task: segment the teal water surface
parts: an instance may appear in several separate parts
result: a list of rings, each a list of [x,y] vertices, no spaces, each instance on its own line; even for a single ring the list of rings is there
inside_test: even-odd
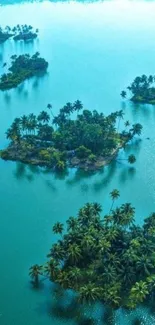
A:
[[[155,137],[155,107],[147,105],[134,107],[129,101],[123,102],[119,95],[121,90],[125,88],[137,74],[154,74],[155,68],[155,2],[117,1],[85,3],[71,2],[57,2],[17,3],[12,0],[13,5],[2,6],[5,1],[0,1],[0,25],[31,24],[39,29],[39,39],[26,44],[16,43],[11,40],[0,46],[0,72],[2,72],[2,64],[9,61],[9,57],[13,54],[28,53],[32,54],[37,50],[49,63],[48,73],[42,78],[29,80],[14,90],[0,93],[0,149],[6,146],[5,132],[8,127],[15,117],[32,112],[36,114],[46,108],[47,103],[51,102],[55,113],[68,101],[82,100],[86,108],[98,110],[106,114],[116,110],[123,109],[127,119],[134,123],[139,121],[144,127],[142,136],[129,146],[125,153],[120,152],[120,158],[125,158],[130,153],[135,153],[137,160],[135,166],[131,168],[126,161],[116,162],[98,173],[91,175],[74,170],[68,171],[67,175],[54,175],[39,169],[17,163],[0,161],[0,204],[1,210],[0,245],[1,249],[0,258],[0,325],[24,325],[75,324],[74,320],[58,315],[54,309],[56,299],[53,294],[51,285],[43,281],[40,291],[32,291],[28,276],[28,269],[32,264],[44,262],[50,247],[55,238],[52,234],[52,226],[57,219],[65,222],[68,216],[76,214],[77,210],[87,201],[97,201],[103,204],[104,212],[108,211],[110,205],[109,192],[114,188],[119,188],[121,196],[117,203],[131,202],[136,209],[136,222],[141,224],[146,216],[155,210]],[[139,308],[136,312],[128,313],[119,311],[113,324],[122,325],[130,325],[137,315],[143,318],[143,324],[151,325],[155,320],[155,314],[147,309]],[[102,318],[101,306],[96,306],[94,312],[97,324],[108,325]]]

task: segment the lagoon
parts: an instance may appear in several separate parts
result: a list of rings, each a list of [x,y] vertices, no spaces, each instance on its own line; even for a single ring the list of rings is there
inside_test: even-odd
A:
[[[0,201],[1,211],[0,244],[1,248],[0,287],[0,325],[38,325],[47,324],[64,325],[75,324],[74,320],[57,316],[52,308],[55,302],[51,287],[45,281],[41,291],[35,291],[31,289],[28,274],[28,270],[31,264],[44,262],[50,246],[55,239],[52,233],[52,226],[58,220],[64,222],[70,215],[74,215],[81,206],[88,201],[101,203],[106,214],[110,205],[109,192],[114,188],[119,188],[121,196],[117,203],[131,202],[136,209],[136,222],[141,224],[144,218],[155,210],[155,175],[154,171],[155,151],[155,107],[148,105],[135,105],[120,98],[120,93],[137,75],[146,74],[154,74],[155,62],[155,41],[154,37],[155,23],[155,3],[147,1],[121,1],[89,2],[85,1],[75,2],[44,1],[34,2],[10,1],[4,1],[0,0],[0,25],[30,24],[39,29],[39,39],[24,44],[23,42],[16,43],[10,40],[0,46],[0,74],[4,62],[9,62],[9,57],[13,54],[28,53],[32,55],[37,51],[49,62],[48,74],[41,78],[34,78],[25,82],[16,89],[0,93],[0,148],[4,148],[7,143],[5,132],[15,117],[31,113],[37,114],[46,107],[49,102],[53,104],[53,112],[57,113],[60,108],[68,101],[81,100],[87,109],[95,109],[106,114],[123,108],[127,119],[134,123],[140,122],[143,126],[143,132],[140,140],[134,142],[127,148],[126,153],[120,152],[120,158],[132,153],[136,155],[137,161],[133,168],[125,162],[119,163],[115,162],[101,171],[94,174],[89,174],[72,169],[67,175],[55,175],[33,167],[11,162],[0,161]],[[155,314],[144,308],[140,308],[136,311],[129,313],[118,312],[114,325],[131,325],[136,314],[143,318],[143,324],[150,325],[155,321]],[[96,307],[95,312],[97,324],[108,325],[101,320],[101,314]]]

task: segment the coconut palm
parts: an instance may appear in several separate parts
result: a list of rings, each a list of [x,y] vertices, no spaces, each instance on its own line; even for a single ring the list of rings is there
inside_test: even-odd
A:
[[[133,136],[137,134],[138,135],[140,136],[142,131],[142,127],[143,128],[141,124],[139,123],[134,124],[132,125],[132,129],[129,131],[131,131]]]
[[[118,119],[118,123],[117,132],[119,130],[121,118],[122,120],[124,118],[124,114],[123,110],[119,110],[121,111],[118,111],[117,115]]]
[[[72,217],[69,217],[68,221],[67,219],[68,230],[74,230],[72,231],[76,230],[78,223],[76,218],[71,216]]]
[[[69,260],[74,264],[75,264],[80,260],[82,255],[80,254],[82,253],[80,247],[75,243],[71,244],[70,244],[67,251]]]
[[[41,266],[37,264],[36,264],[32,266],[31,265],[29,272],[30,277],[33,279],[36,284],[38,284],[39,280],[39,275],[43,274],[42,273],[42,266]]]
[[[62,234],[62,233],[64,229],[64,227],[62,223],[58,222],[56,222],[53,227],[53,232],[56,234]]]
[[[93,211],[94,215],[98,215],[102,212],[102,208],[101,204],[100,204],[96,202],[92,204]]]
[[[112,204],[110,210],[111,211],[113,207],[115,200],[119,198],[120,194],[119,190],[115,189],[110,193],[110,196],[112,200]]]
[[[83,109],[83,105],[81,101],[80,100],[76,100],[73,105],[74,111],[77,111],[77,115],[79,111]]]
[[[131,292],[131,300],[135,300],[137,303],[137,301],[139,302],[143,302],[143,301],[148,294],[149,294],[148,287],[147,283],[143,281],[138,281],[140,282],[136,282],[134,286],[132,287]]]
[[[52,111],[52,104],[49,103],[48,105],[47,103],[47,107],[50,111],[53,118],[54,118],[54,115]]]
[[[45,111],[43,111],[38,115],[37,119],[39,122],[48,123],[50,119],[50,118],[49,114]]]
[[[56,279],[58,275],[59,271],[58,266],[59,265],[57,261],[52,258],[45,264],[45,265],[43,269],[43,273],[48,276],[49,276],[49,277],[52,281]]]
[[[79,300],[81,303],[85,303],[85,302],[90,304],[98,300],[101,300],[103,296],[103,289],[101,287],[97,287],[96,284],[92,283],[88,283],[88,284],[81,287],[79,291]]]

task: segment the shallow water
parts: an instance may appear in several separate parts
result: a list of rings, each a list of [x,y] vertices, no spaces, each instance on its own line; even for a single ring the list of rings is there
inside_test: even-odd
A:
[[[125,1],[93,2],[50,2],[22,3],[22,1],[8,1],[15,4],[3,6],[8,2],[0,0],[0,25],[30,24],[39,28],[39,39],[26,44],[9,41],[0,46],[0,67],[3,62],[9,62],[9,58],[12,54],[40,52],[49,62],[48,74],[42,78],[27,81],[17,89],[0,93],[0,149],[7,144],[4,133],[15,117],[31,112],[37,113],[46,108],[47,103],[51,102],[55,113],[68,101],[82,100],[86,108],[99,110],[107,114],[113,111],[123,108],[126,114],[126,119],[142,123],[144,128],[141,138],[128,147],[125,153],[120,153],[120,157],[127,157],[129,153],[134,153],[138,160],[132,169],[125,161],[121,163],[116,162],[98,173],[91,175],[73,170],[62,176],[44,172],[39,169],[17,163],[0,161],[0,203],[1,211],[0,244],[1,250],[0,257],[1,261],[0,272],[0,324],[5,325],[75,324],[73,320],[63,316],[58,317],[56,310],[52,309],[55,304],[51,287],[44,282],[40,291],[32,291],[29,283],[28,269],[31,264],[43,262],[55,237],[53,237],[51,229],[54,222],[58,220],[65,221],[68,216],[76,214],[78,208],[88,201],[97,201],[103,204],[104,212],[108,211],[110,205],[109,192],[114,188],[119,188],[121,196],[117,203],[130,202],[136,207],[136,220],[139,224],[143,222],[144,217],[155,210],[155,175],[154,171],[155,151],[154,127],[155,123],[155,107],[149,105],[136,107],[127,101],[123,102],[119,95],[121,90],[125,88],[137,74],[154,74],[155,66],[155,2]],[[155,320],[154,313],[144,309],[140,309],[133,313],[118,313],[114,325],[132,324],[132,320],[137,314],[143,318],[144,324],[151,325]],[[101,309],[97,306],[94,311],[99,324],[108,325],[107,321],[101,321]],[[150,136],[150,140],[145,139]]]

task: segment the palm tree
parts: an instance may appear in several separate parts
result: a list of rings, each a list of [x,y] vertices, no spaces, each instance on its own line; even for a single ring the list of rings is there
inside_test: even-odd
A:
[[[101,300],[103,296],[103,289],[101,287],[97,287],[96,284],[92,283],[88,283],[88,284],[83,286],[83,287],[80,288],[79,293],[79,300],[81,303],[85,303],[85,302],[90,304],[98,300]]]
[[[58,222],[57,221],[53,227],[53,232],[56,234],[62,234],[62,233],[64,229],[64,227],[62,223]]]
[[[134,164],[136,162],[136,158],[135,155],[131,154],[130,156],[129,154],[128,161],[130,164]]]
[[[136,268],[141,275],[144,276],[150,276],[151,272],[152,269],[153,271],[154,267],[153,259],[152,261],[149,259],[151,258],[146,255],[141,255],[138,259],[136,263]]]
[[[110,195],[112,200],[112,204],[110,210],[111,211],[113,207],[115,200],[119,198],[120,194],[119,190],[115,189],[110,193]]]
[[[76,264],[81,258],[81,250],[79,246],[75,243],[71,244],[70,244],[68,248],[68,252],[67,250],[69,260],[74,264]]]
[[[50,118],[49,114],[45,111],[43,111],[38,115],[37,119],[39,122],[43,121],[41,122],[46,123],[47,122],[48,123],[50,119]]]
[[[93,210],[94,214],[94,215],[98,215],[102,212],[102,208],[101,204],[100,204],[96,202],[92,204],[93,208],[94,212]]]
[[[122,98],[126,98],[127,93],[125,92],[127,91],[122,91],[120,95],[121,95]]]
[[[134,124],[132,125],[132,129],[129,131],[131,131],[133,136],[137,134],[138,135],[140,136],[142,131],[142,127],[143,128],[141,124],[139,123]]]
[[[135,300],[137,304],[138,301],[139,302],[143,302],[143,301],[145,298],[149,293],[147,283],[143,281],[138,281],[140,282],[136,282],[134,286],[132,287],[131,292],[131,300]]]
[[[79,111],[83,109],[83,105],[81,101],[80,100],[76,100],[73,105],[74,110],[77,111],[77,115]]]
[[[42,269],[42,266],[37,265],[39,264],[34,264],[36,265],[31,266],[29,272],[30,277],[34,280],[35,284],[38,284],[39,280],[39,275],[43,274],[41,273]]]
[[[21,127],[23,132],[27,130],[28,120],[27,116],[25,115],[24,114],[21,118]]]
[[[66,289],[70,287],[70,280],[68,274],[64,271],[60,271],[62,272],[59,272],[57,277],[56,279],[56,283],[60,283],[59,284],[62,288]]]
[[[52,104],[49,103],[48,105],[47,103],[47,107],[50,111],[53,118],[54,118],[54,116],[52,110]]]
[[[58,265],[59,265],[57,261],[52,258],[51,258],[49,262],[46,263],[43,269],[43,272],[48,276],[49,276],[52,281],[56,279],[59,272]]]
[[[118,123],[117,132],[119,130],[121,118],[122,120],[124,116],[124,114],[123,110],[119,110],[121,111],[118,111],[117,115],[118,119]]]
[[[129,216],[133,218],[135,213],[135,208],[131,206],[131,203],[124,203],[126,204],[122,204],[121,209],[122,213]],[[133,219],[132,221],[134,221]]]
[[[63,261],[65,254],[65,253],[64,249],[60,243],[56,243],[55,245],[54,243],[50,251],[50,253],[46,256],[51,258],[52,257],[55,261],[59,263],[61,261]]]
[[[74,231],[77,227],[78,223],[76,218],[71,216],[71,218],[70,216],[68,220],[67,221],[68,226],[68,230],[73,230]]]
[[[77,287],[78,282],[80,281],[82,277],[82,273],[80,269],[81,268],[75,267],[71,267],[68,273],[69,278],[75,287]]]

